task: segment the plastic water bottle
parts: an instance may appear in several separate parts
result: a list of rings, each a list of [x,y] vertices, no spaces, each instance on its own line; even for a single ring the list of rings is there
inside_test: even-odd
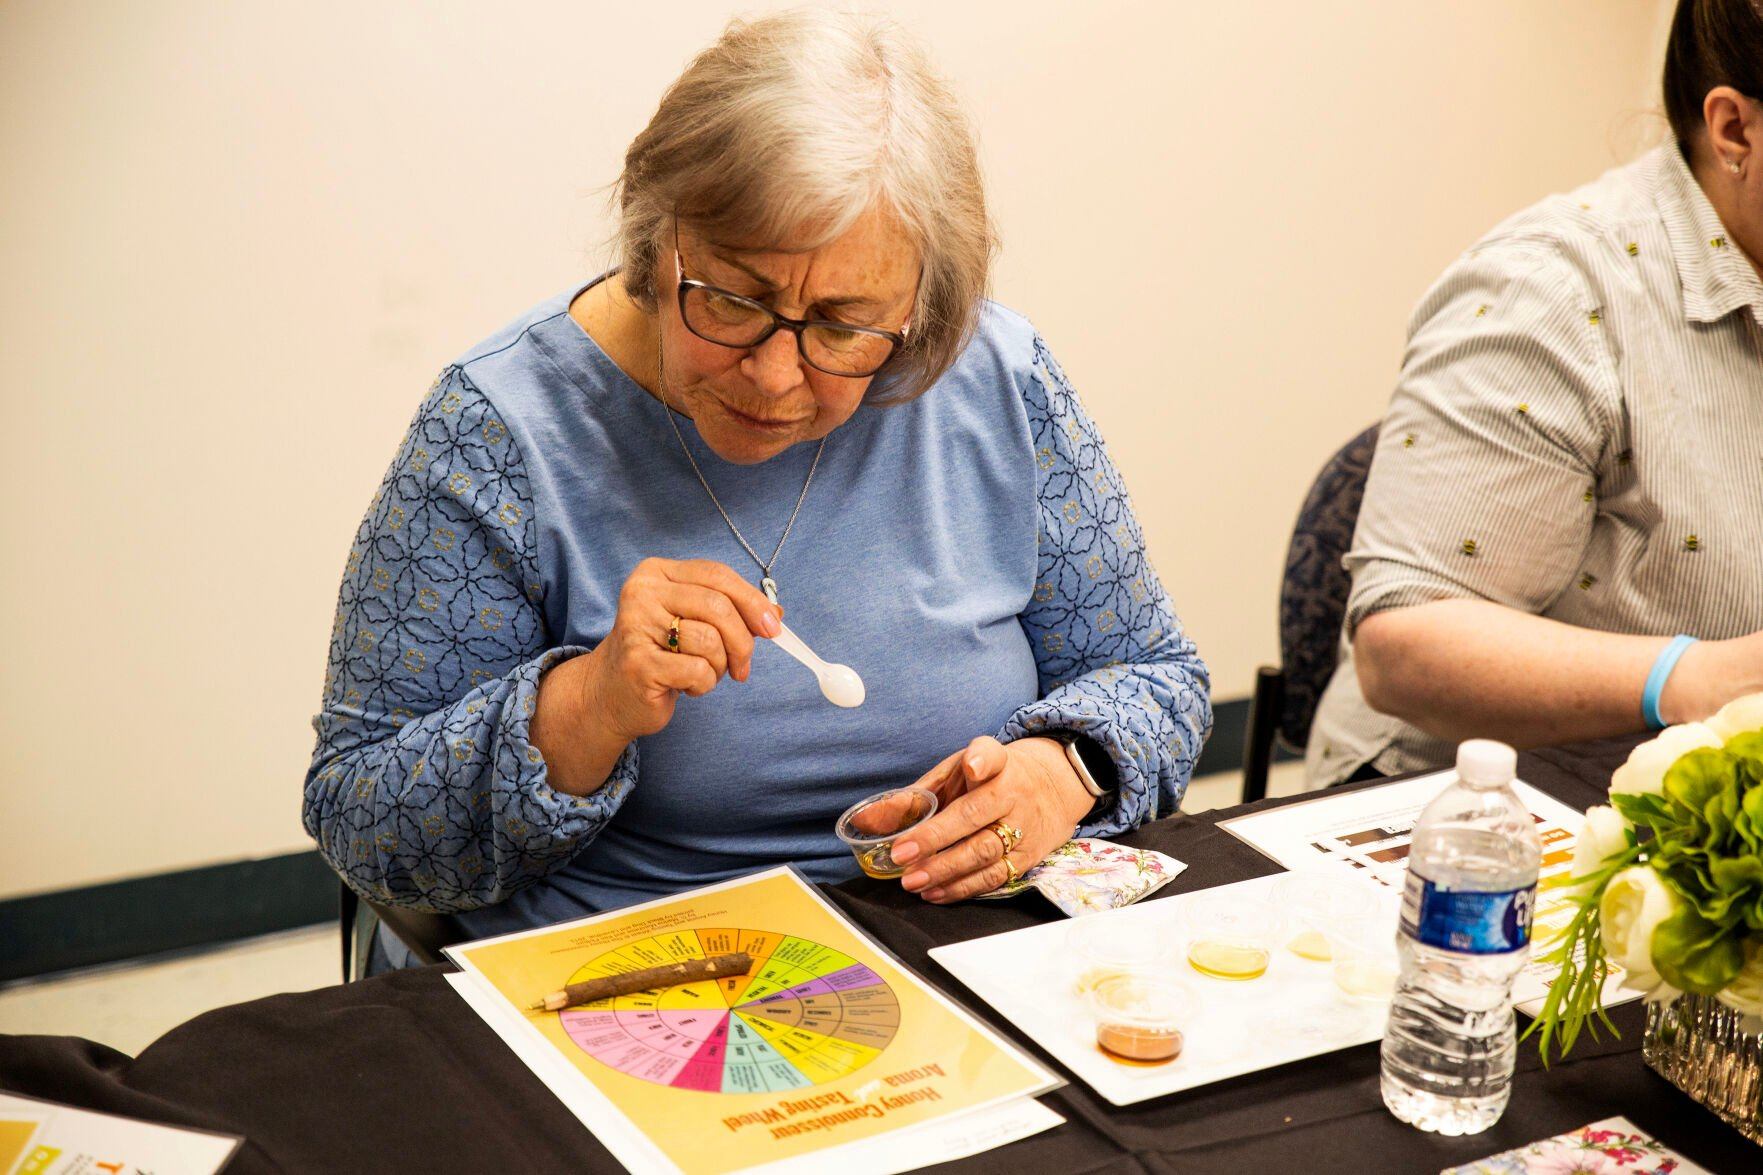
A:
[[[1459,745],[1455,781],[1425,808],[1414,831],[1398,939],[1401,973],[1382,1044],[1382,1097],[1395,1117],[1424,1130],[1448,1135],[1475,1134],[1497,1123],[1510,1098],[1516,1052],[1515,1021],[1510,1001],[1511,984],[1527,959],[1541,847],[1532,817],[1513,789],[1517,756],[1510,746],[1490,740],[1470,740]]]

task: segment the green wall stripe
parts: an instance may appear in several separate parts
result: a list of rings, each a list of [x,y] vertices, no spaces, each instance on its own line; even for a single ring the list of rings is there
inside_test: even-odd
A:
[[[0,901],[0,982],[172,952],[336,920],[339,882],[314,850],[264,859],[221,864]]]

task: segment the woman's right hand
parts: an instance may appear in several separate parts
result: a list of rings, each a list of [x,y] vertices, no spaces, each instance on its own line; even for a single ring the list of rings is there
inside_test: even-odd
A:
[[[749,679],[755,636],[773,637],[781,630],[781,609],[725,564],[706,560],[678,561],[650,557],[638,565],[622,587],[613,626],[607,637],[585,658],[590,668],[583,684],[587,714],[626,742],[659,731],[670,722],[679,694],[700,697],[712,691],[725,674],[741,682]],[[667,644],[674,619],[679,620],[679,649],[673,651]]]
[[[543,676],[528,736],[546,760],[548,782],[555,791],[584,796],[602,787],[626,746],[635,739],[661,730],[671,720],[679,694],[701,696],[712,691],[725,674],[743,682],[749,677],[755,636],[775,637],[781,630],[781,608],[724,564],[703,560],[680,561],[650,558],[639,564],[622,587],[612,630],[591,652],[558,664]],[[674,618],[679,620],[679,650],[667,647]]]

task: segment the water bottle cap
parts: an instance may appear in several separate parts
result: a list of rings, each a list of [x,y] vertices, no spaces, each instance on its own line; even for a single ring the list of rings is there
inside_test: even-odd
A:
[[[1457,752],[1456,767],[1459,778],[1471,784],[1485,786],[1496,786],[1511,782],[1516,775],[1516,751],[1511,747],[1495,740],[1475,739],[1461,743]]]

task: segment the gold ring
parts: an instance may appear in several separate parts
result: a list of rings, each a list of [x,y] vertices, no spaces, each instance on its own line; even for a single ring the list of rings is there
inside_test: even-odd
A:
[[[1003,846],[1003,854],[1006,859],[1009,853],[1014,849],[1021,840],[1023,835],[1022,831],[1009,825],[1000,819],[988,826],[999,838]]]
[[[680,648],[680,634],[681,618],[674,616],[671,621],[668,632],[666,647],[671,651],[678,652]]]
[[[1007,887],[1016,883],[1019,877],[1019,873],[1017,868],[1007,855],[1002,860],[1008,871],[1008,877],[1003,887]]]

